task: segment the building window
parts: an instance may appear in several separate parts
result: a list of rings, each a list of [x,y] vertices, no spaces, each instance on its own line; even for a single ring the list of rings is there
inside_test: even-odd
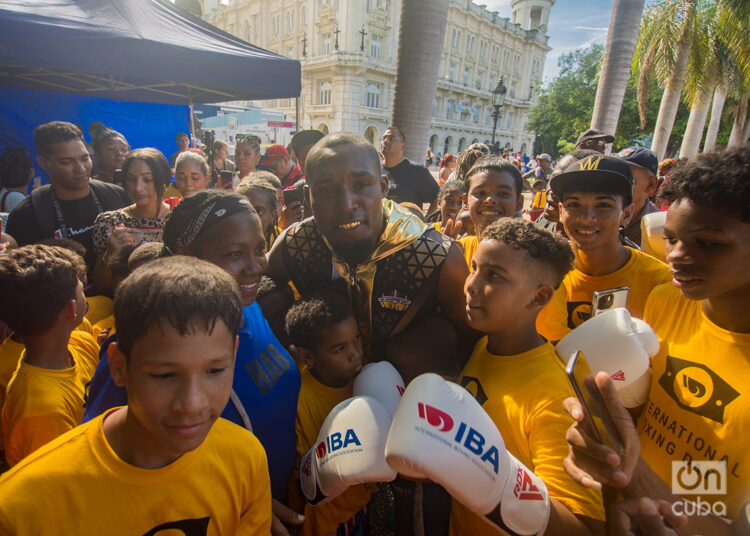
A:
[[[495,73],[491,73],[488,79],[488,90],[490,91],[494,90],[495,85],[497,81],[497,74]]]
[[[476,79],[475,86],[478,90],[482,88],[482,81],[484,76],[484,72],[478,72],[477,75]]]
[[[473,37],[467,37],[467,45],[466,56],[469,56],[473,54],[474,48],[475,38]]]
[[[488,107],[485,111],[485,125],[490,125],[491,123],[491,111]]]
[[[455,106],[455,101],[451,100],[447,100],[446,113],[446,119],[453,119],[453,110]]]
[[[520,55],[516,55],[514,61],[514,72],[517,73],[519,69]]]
[[[437,97],[434,99],[433,108],[433,117],[437,117],[439,112],[439,101]]]
[[[510,51],[506,50],[505,52],[504,50],[503,69],[507,70],[509,66],[510,56]]]
[[[329,81],[319,82],[318,104],[325,105],[331,104],[331,82]]]
[[[480,56],[482,59],[486,59],[487,55],[487,51],[488,45],[486,41],[481,41],[480,46]]]
[[[470,75],[470,70],[469,68],[465,68],[464,70],[463,79],[463,84],[468,87]]]
[[[371,57],[378,59],[381,57],[382,37],[373,35],[370,42],[371,48],[370,52]]]
[[[380,103],[381,87],[379,84],[371,83],[367,83],[366,87],[365,98],[365,106],[372,108],[380,108]]]
[[[533,29],[538,28],[541,24],[542,11],[541,7],[534,7],[531,9],[530,20],[530,28]]]
[[[306,16],[307,14],[306,7],[303,6],[301,10],[301,22],[302,26],[305,26],[306,24]]]
[[[451,62],[453,63],[450,63],[449,74],[449,80],[451,81],[455,81],[456,70],[457,66],[456,63]]]
[[[329,54],[331,50],[331,45],[332,35],[330,32],[328,33],[323,34],[322,39],[322,54]]]
[[[493,46],[492,57],[492,61],[493,63],[497,63],[499,58],[499,47],[497,46]]]
[[[509,130],[512,126],[513,122],[513,113],[514,112],[510,111],[506,113],[506,123],[505,128]]]
[[[286,17],[286,30],[287,32],[291,32],[293,23],[292,17],[292,13],[291,12],[287,12]]]
[[[511,81],[511,86],[510,88],[509,95],[511,98],[515,98],[516,94],[516,85],[517,85],[515,81],[513,81],[512,83]]]
[[[278,17],[274,16],[271,20],[271,31],[274,36],[278,33]]]
[[[252,28],[253,27],[248,26],[245,31],[245,40],[248,42],[252,42],[253,35]]]

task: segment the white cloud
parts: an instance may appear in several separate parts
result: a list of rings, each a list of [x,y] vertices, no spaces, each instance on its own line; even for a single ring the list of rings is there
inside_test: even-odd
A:
[[[581,26],[574,26],[573,29],[583,30],[594,31],[603,32],[607,32],[609,28],[605,27],[601,27]]]

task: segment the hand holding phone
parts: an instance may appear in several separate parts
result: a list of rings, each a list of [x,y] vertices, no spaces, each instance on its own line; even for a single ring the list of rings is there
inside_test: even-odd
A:
[[[624,286],[611,289],[599,291],[596,291],[593,296],[591,310],[591,317],[595,317],[600,313],[615,308],[626,308],[629,291],[629,287]]]

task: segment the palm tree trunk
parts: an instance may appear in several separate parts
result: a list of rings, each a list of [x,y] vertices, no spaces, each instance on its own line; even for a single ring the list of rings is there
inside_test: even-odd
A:
[[[711,116],[704,144],[703,151],[706,152],[711,150],[714,148],[721,123],[721,118],[726,96],[719,85],[717,86],[714,92],[712,108],[711,109]]]
[[[407,143],[405,153],[406,157],[417,162],[422,162],[428,142],[429,133],[446,23],[449,0],[403,0],[399,36],[399,45],[392,121],[406,136]]]
[[[738,146],[742,143],[744,134],[744,127],[747,115],[748,97],[746,96],[741,98],[736,116],[727,146],[729,148]]]
[[[693,102],[680,151],[680,157],[693,161],[697,155],[705,126],[709,105],[711,101],[709,95],[705,94],[697,94]]]
[[[631,63],[636,42],[643,8],[645,0],[614,0],[610,20],[607,39],[597,91],[591,123],[591,128],[599,129],[608,134],[614,135],[616,130],[624,95],[631,71]]]
[[[674,71],[667,84],[663,94],[655,127],[651,150],[655,153],[658,159],[663,160],[674,123],[680,100],[688,58],[689,42],[683,39],[680,44]]]

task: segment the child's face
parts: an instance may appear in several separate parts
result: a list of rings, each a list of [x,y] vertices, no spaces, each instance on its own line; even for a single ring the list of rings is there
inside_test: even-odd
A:
[[[466,199],[470,215],[478,234],[493,222],[503,217],[513,217],[517,211],[522,209],[523,198],[515,191],[515,181],[510,173],[491,170],[478,173],[470,177],[470,187]]]
[[[459,192],[454,194],[446,195],[440,201],[440,208],[442,221],[447,222],[448,219],[452,219],[455,221],[462,206],[462,196]]]
[[[260,218],[262,228],[264,231],[269,229],[273,222],[277,214],[276,209],[270,201],[269,198],[270,192],[258,191],[257,190],[248,193],[249,200],[257,212]]]
[[[531,305],[540,286],[537,275],[537,270],[530,267],[530,259],[526,253],[515,249],[500,241],[492,239],[480,240],[472,262],[471,272],[465,282],[464,290],[466,301],[466,311],[469,326],[476,330],[486,333],[496,332],[505,326],[518,324],[519,313]]]
[[[258,285],[262,276],[266,271],[268,264],[265,254],[265,241],[258,216],[251,212],[236,213],[210,228],[197,239],[193,247],[194,253],[200,258],[219,266],[235,278],[240,288],[240,295],[244,306],[252,304],[257,294]]]
[[[673,277],[673,282],[686,298],[698,300],[716,298],[730,295],[747,294],[750,289],[750,244],[747,239],[750,234],[750,223],[745,222],[714,209],[698,205],[687,199],[680,199],[670,206],[664,228],[664,235],[666,239],[666,259]]]
[[[308,364],[313,375],[318,381],[330,387],[343,387],[361,370],[363,354],[359,327],[355,319],[353,315],[345,320],[321,331],[318,335],[318,342],[317,347]]]
[[[565,195],[560,207],[560,219],[573,246],[582,250],[591,250],[612,245],[619,242],[619,229],[632,215],[632,204],[623,209],[621,196],[603,193],[587,193],[577,192]]]
[[[169,464],[183,454],[193,450],[201,444],[224,409],[231,393],[236,343],[227,326],[219,319],[210,334],[198,327],[195,332],[181,335],[166,321],[161,328],[154,327],[133,344],[131,354],[127,360],[115,344],[110,346],[110,368],[113,378],[118,385],[126,387],[128,395],[127,415],[122,440],[127,452],[131,452],[136,465],[154,468]]]

